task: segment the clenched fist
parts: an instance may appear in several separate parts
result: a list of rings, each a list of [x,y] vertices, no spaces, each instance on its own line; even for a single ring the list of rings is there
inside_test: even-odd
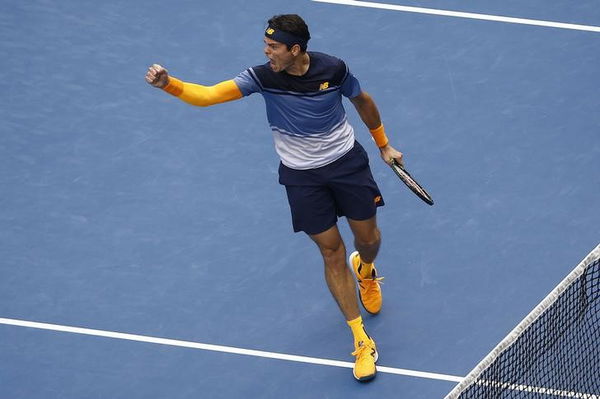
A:
[[[145,80],[150,84],[155,87],[163,89],[167,85],[169,81],[169,77],[167,69],[158,64],[154,64],[149,67],[147,72],[145,76]]]

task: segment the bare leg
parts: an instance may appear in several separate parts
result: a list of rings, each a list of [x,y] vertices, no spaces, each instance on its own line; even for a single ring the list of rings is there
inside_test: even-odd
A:
[[[330,291],[347,321],[357,319],[360,315],[356,290],[356,284],[355,279],[346,262],[346,250],[342,238],[336,225],[324,232],[310,236],[319,248],[323,257],[325,268],[325,278]]]
[[[330,291],[337,302],[351,329],[354,337],[355,350],[352,354],[356,357],[353,373],[355,378],[361,381],[372,379],[376,374],[376,367],[377,355],[375,343],[368,335],[364,328],[358,305],[355,277],[346,263],[346,254],[345,247],[337,226],[333,227],[324,232],[311,236],[319,248],[323,257],[325,266],[325,277]]]
[[[347,219],[355,239],[354,244],[360,255],[361,260],[366,263],[372,263],[375,259],[379,250],[381,242],[381,235],[376,222],[376,218],[375,216],[369,219],[360,221],[349,219]]]

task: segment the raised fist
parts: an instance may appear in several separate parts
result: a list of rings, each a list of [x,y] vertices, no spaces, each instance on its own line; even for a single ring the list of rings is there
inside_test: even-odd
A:
[[[169,79],[168,70],[161,66],[157,64],[153,64],[153,65],[149,67],[147,72],[145,76],[146,81],[153,86],[161,89],[167,86]]]

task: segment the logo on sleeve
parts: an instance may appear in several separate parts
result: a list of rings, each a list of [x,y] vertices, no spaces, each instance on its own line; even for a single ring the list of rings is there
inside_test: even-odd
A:
[[[325,90],[329,88],[329,82],[325,82],[321,84],[320,83],[319,90],[322,91],[320,90]]]

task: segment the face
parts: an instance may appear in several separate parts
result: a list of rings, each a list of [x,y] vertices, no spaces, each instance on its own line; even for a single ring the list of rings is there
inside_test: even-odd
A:
[[[269,38],[265,37],[264,40],[265,45],[264,52],[270,62],[271,69],[275,72],[281,72],[285,70],[293,64],[297,54],[295,54],[297,45],[293,46],[292,49],[288,50],[285,44],[275,41]]]

